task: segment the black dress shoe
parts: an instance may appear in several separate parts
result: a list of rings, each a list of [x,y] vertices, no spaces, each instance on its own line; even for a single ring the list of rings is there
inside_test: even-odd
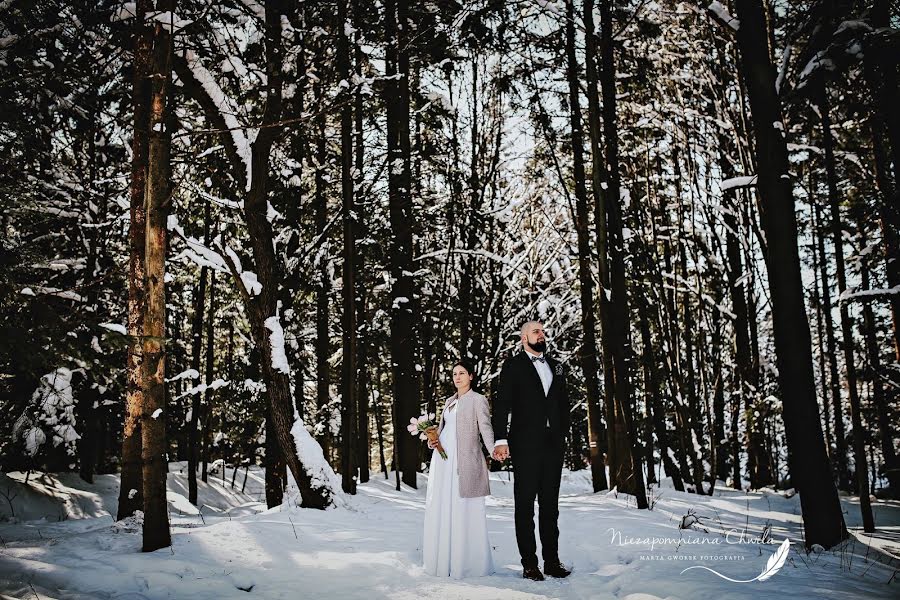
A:
[[[543,571],[545,575],[557,578],[564,578],[570,575],[571,571],[566,568],[559,560],[549,563],[545,562]]]
[[[536,565],[532,567],[525,567],[523,573],[523,578],[530,579],[536,581],[543,581],[546,579]]]

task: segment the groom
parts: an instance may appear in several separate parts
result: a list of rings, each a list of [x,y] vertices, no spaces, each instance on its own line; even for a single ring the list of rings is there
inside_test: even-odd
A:
[[[558,554],[558,499],[566,436],[570,421],[568,393],[562,364],[545,355],[547,341],[540,321],[528,321],[520,330],[523,351],[505,361],[501,371],[498,390],[493,399],[493,427],[496,439],[493,456],[497,461],[512,457],[514,477],[515,531],[525,578],[540,581],[545,579],[538,566],[534,528],[534,502],[536,497],[539,505],[539,528],[544,565],[543,574],[561,578],[571,574],[560,562]],[[512,420],[507,426],[510,411]]]

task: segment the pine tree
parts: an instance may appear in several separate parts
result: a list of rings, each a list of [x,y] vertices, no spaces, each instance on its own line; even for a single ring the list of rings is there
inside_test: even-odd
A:
[[[764,11],[760,0],[737,0],[736,5],[740,27],[736,35],[740,53],[741,75],[747,87],[755,137],[761,217],[767,245],[767,261],[772,299],[775,345],[781,389],[785,399],[785,425],[790,453],[791,471],[800,494],[804,520],[805,540],[807,547],[817,544],[830,548],[846,538],[847,533],[836,490],[830,478],[830,469],[815,397],[809,327],[805,310],[797,244],[797,225],[789,179],[786,143],[782,135],[780,102],[775,89],[775,76],[766,43]]]
[[[168,468],[165,419],[160,417],[166,413],[165,381],[166,353],[166,286],[165,281],[167,218],[172,190],[171,173],[171,143],[174,108],[171,104],[171,76],[172,36],[166,23],[157,20],[154,26],[152,61],[150,71],[151,86],[145,199],[146,213],[145,287],[146,301],[143,322],[141,432],[143,495],[143,551],[149,552],[171,545],[166,490],[166,476]],[[165,7],[171,16],[175,4],[173,0]]]

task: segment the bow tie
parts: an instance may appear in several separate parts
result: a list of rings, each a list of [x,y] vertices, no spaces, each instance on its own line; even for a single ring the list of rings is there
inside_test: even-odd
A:
[[[535,356],[531,356],[531,361],[534,362],[539,361],[543,363],[546,362],[545,358],[541,356],[542,357]]]

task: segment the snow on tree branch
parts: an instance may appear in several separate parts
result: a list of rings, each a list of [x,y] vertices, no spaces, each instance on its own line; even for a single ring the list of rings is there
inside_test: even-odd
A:
[[[186,235],[180,226],[175,215],[168,215],[168,229],[173,232],[188,245],[187,249],[175,258],[184,256],[195,262],[198,266],[211,268],[221,273],[232,273],[241,284],[243,291],[252,297],[262,292],[262,286],[254,272],[243,270],[240,259],[236,253],[227,245],[223,245],[220,238],[216,238],[215,242],[224,252],[225,256],[208,247],[195,238]]]
[[[137,16],[136,2],[126,2],[121,4],[118,8],[113,11],[110,17],[110,22],[115,22],[122,21],[134,18]]]
[[[855,301],[861,301],[866,302],[880,300],[888,300],[891,295],[900,295],[900,285],[889,288],[882,288],[863,290],[852,292],[849,289],[842,292],[839,297],[839,302],[843,303]]]
[[[786,77],[792,53],[792,45],[787,44],[782,53],[778,74],[775,85],[776,89],[776,92],[780,94]]]
[[[69,455],[75,455],[75,442],[82,437],[76,432],[75,403],[72,386],[73,371],[63,366],[41,377],[39,385],[32,395],[31,402],[25,413],[18,418],[13,429],[13,439],[23,439],[29,456],[34,456],[45,442],[49,433],[54,447],[64,444]]]
[[[84,302],[84,297],[77,293],[69,290],[63,290],[53,287],[33,286],[24,288],[20,292],[19,294],[31,296],[42,295],[55,296],[67,300],[71,300],[77,302]]]
[[[120,324],[116,323],[100,323],[99,326],[110,331],[123,335],[127,335],[127,331],[126,327]]]
[[[726,7],[717,1],[713,1],[707,8],[707,10],[713,19],[719,24],[736,32],[739,30],[740,25],[740,21],[729,13]]]
[[[167,382],[171,382],[176,381],[182,379],[199,379],[200,375],[198,371],[194,369],[189,368],[174,376],[166,379]]]
[[[183,57],[175,61],[176,72],[184,84],[196,84],[189,87],[191,92],[202,92],[203,98],[194,98],[200,102],[210,119],[228,132],[231,143],[232,156],[240,161],[244,176],[245,190],[249,191],[251,186],[252,164],[252,145],[237,117],[239,112],[235,103],[221,88],[213,76],[203,65],[194,51],[186,50]]]
[[[193,23],[193,21],[182,19],[176,14],[170,11],[155,11],[146,14],[147,21],[155,21],[160,23],[163,27],[171,33],[176,33]],[[117,22],[129,20],[137,17],[137,8],[135,2],[124,2],[110,15],[110,22]]]
[[[217,389],[229,386],[231,382],[219,378],[210,383],[211,384],[202,383],[192,387],[180,395],[175,398],[176,400],[184,397],[216,390]]]
[[[260,3],[255,0],[240,0],[240,3],[246,8],[257,18],[264,21],[265,19],[265,8]]]
[[[262,290],[262,285],[258,280],[257,276],[254,272],[243,270],[240,258],[235,251],[221,241],[221,236],[216,238],[215,243],[223,249],[240,280],[246,293],[252,296],[258,295]]]
[[[16,34],[12,34],[7,36],[0,38],[0,50],[6,50],[24,38]],[[42,37],[49,34],[57,33],[62,29],[62,25],[54,25],[54,26],[32,32],[30,35],[31,38],[35,38]]]
[[[185,234],[178,222],[176,215],[171,214],[168,216],[167,229],[175,234],[186,243],[188,247],[180,256],[185,256],[201,267],[207,267],[220,272],[229,273],[225,259],[220,254],[206,246],[198,240]]]
[[[266,329],[270,332],[271,359],[273,368],[278,371],[285,374],[291,374],[286,356],[284,345],[284,333],[278,315],[266,318],[265,325]]]
[[[833,60],[827,56],[827,50],[823,50],[818,52],[810,59],[801,72],[798,77],[797,89],[803,88],[810,79],[818,70],[823,69],[829,71],[835,70],[835,65]]]
[[[748,188],[756,185],[758,177],[757,175],[752,175],[750,176],[739,176],[723,180],[720,184],[720,188],[722,192],[738,188]]]

